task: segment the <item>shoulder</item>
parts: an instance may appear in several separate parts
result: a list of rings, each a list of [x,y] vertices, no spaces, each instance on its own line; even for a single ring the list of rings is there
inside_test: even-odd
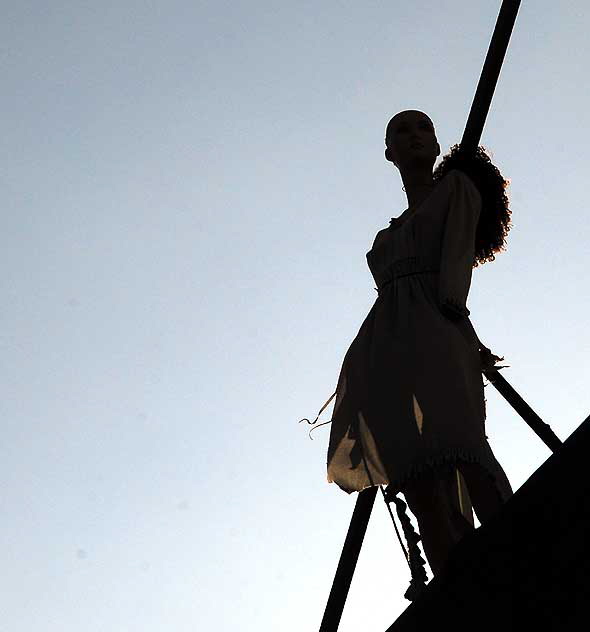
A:
[[[470,196],[481,202],[482,201],[481,194],[479,190],[471,178],[464,172],[458,169],[451,169],[447,175],[449,188],[452,190],[461,190],[465,192]]]
[[[473,190],[478,191],[477,187],[471,178],[464,172],[458,169],[453,169],[448,172],[447,177],[450,185],[455,186],[460,186],[468,188]]]

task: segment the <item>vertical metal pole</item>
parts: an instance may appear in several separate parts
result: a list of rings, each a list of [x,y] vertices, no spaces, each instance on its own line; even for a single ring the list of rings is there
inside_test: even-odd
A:
[[[376,485],[365,489],[358,494],[353,514],[338,565],[333,583],[320,628],[320,632],[337,632],[356,565],[374,503],[378,488]]]

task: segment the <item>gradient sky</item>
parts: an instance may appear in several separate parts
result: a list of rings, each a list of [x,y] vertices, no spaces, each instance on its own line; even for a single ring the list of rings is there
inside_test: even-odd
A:
[[[408,206],[398,171],[383,158],[385,124],[398,110],[419,109],[433,117],[443,155],[461,138],[501,1],[244,3],[221,1],[22,2],[2,4],[1,43],[4,214],[1,253],[3,270],[1,444],[0,609],[3,630],[14,632],[292,632],[318,630],[356,498],[327,483],[325,465],[329,425],[313,432],[298,419],[314,416],[333,392],[345,352],[377,296],[365,256],[377,232]],[[468,303],[479,338],[511,366],[501,373],[560,437],[565,440],[589,413],[587,256],[590,230],[585,159],[590,145],[588,83],[590,15],[584,2],[523,1],[481,141],[510,185],[513,225],[504,254],[475,271]],[[341,632],[386,629],[410,603],[402,597],[411,577],[384,504],[378,495],[340,627]],[[486,388],[489,441],[515,490],[551,453],[490,384]],[[333,402],[319,420],[330,419]]]

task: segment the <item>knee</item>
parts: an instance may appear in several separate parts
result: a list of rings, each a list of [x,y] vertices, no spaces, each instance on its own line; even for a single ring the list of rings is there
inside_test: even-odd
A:
[[[425,476],[408,482],[402,491],[410,508],[415,515],[422,514],[432,508],[435,498],[435,482],[433,477]]]
[[[404,489],[402,490],[410,508],[415,515],[422,514],[442,513],[446,514],[450,512],[451,508],[451,489],[454,483],[454,476],[444,468],[441,468],[437,471],[430,471],[421,475],[421,476],[408,482]]]
[[[464,478],[471,495],[479,495],[482,493],[488,493],[492,490],[499,496],[500,494],[494,476],[488,472],[480,465],[476,463],[461,463],[458,467]]]

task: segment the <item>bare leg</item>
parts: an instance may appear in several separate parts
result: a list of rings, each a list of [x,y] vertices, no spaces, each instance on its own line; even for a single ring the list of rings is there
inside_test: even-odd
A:
[[[499,511],[507,498],[503,498],[497,486],[482,466],[472,463],[461,463],[456,465],[463,475],[468,488],[473,507],[480,523],[484,524]],[[512,495],[512,491],[509,483],[502,469],[498,464],[499,471],[498,475],[505,477],[504,485],[505,489],[504,496]]]
[[[425,554],[433,573],[438,574],[443,567],[454,545],[471,529],[464,521],[453,520],[453,508],[451,504],[451,497],[456,487],[455,475],[442,469],[438,471],[425,473],[418,479],[409,482],[403,490],[407,503],[418,522],[420,533]],[[501,466],[497,463],[496,483],[481,465],[461,462],[456,465],[464,477],[469,490],[469,495],[478,519],[482,525],[497,513],[505,502],[513,493],[509,482]]]
[[[439,573],[443,567],[453,546],[460,540],[464,533],[460,531],[451,519],[452,509],[450,505],[447,491],[452,483],[452,475],[441,472],[424,474],[421,478],[408,483],[403,492],[408,504],[418,523],[424,551],[432,571],[435,575]]]

